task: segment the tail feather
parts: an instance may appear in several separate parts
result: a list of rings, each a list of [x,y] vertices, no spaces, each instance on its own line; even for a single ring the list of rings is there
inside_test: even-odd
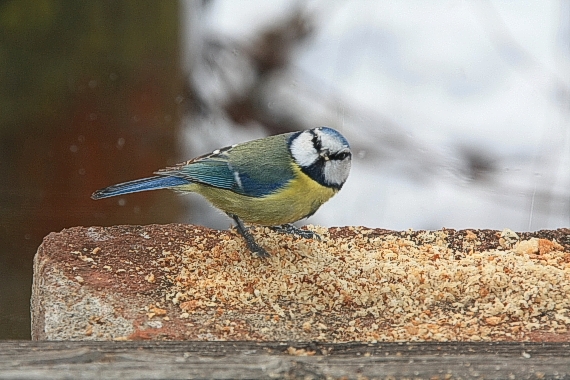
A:
[[[92,195],[91,198],[96,200],[130,193],[169,188],[176,186],[188,184],[191,182],[183,178],[168,176],[154,176],[156,177],[143,178],[110,186],[106,188],[95,191]]]

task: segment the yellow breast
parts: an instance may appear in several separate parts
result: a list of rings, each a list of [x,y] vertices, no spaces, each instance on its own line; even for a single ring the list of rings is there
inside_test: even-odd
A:
[[[297,221],[313,214],[319,207],[339,191],[321,185],[302,172],[298,166],[293,163],[294,177],[283,189],[269,195],[257,198],[241,195],[234,192],[196,183],[180,188],[180,190],[191,191],[201,194],[216,207],[227,213],[236,215],[245,222],[269,226],[290,223]]]

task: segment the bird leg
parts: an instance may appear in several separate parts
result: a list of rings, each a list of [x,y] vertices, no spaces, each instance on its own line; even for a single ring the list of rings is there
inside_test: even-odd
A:
[[[244,239],[249,250],[255,255],[261,258],[265,258],[270,257],[270,254],[256,243],[253,236],[249,232],[243,223],[240,218],[235,215],[228,214],[236,223],[237,230]]]
[[[274,226],[268,227],[276,232],[290,234],[304,238],[309,239],[313,239],[322,240],[320,236],[316,233],[312,231],[308,230],[304,230],[299,228],[291,224],[286,224],[278,226]]]

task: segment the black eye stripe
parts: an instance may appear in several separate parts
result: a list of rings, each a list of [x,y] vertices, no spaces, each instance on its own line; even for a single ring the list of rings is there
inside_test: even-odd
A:
[[[341,152],[339,153],[332,154],[328,157],[332,160],[343,160],[348,157],[352,155],[351,154],[350,152]]]
[[[313,145],[317,152],[320,152],[322,148],[321,142],[318,135],[316,134],[314,130],[310,130],[310,132],[312,135],[312,141]]]

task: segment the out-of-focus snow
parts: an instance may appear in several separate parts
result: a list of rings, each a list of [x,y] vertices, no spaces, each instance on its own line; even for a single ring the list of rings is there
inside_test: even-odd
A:
[[[522,230],[564,227],[570,225],[570,67],[568,59],[570,8],[557,1],[462,1],[458,0],[412,1],[315,1],[303,2],[250,0],[246,1],[216,0],[207,8],[203,33],[226,37],[246,43],[263,27],[271,24],[300,4],[316,14],[317,34],[295,54],[293,66],[299,72],[294,82],[318,88],[319,95],[335,104],[334,126],[340,129],[353,144],[355,155],[351,176],[342,191],[307,222],[326,226],[357,225],[393,229],[486,228]],[[435,170],[424,176],[414,175],[413,160],[401,170],[397,153],[387,160],[369,150],[384,149],[380,140],[389,128],[394,128],[415,144],[419,163],[429,161]],[[465,151],[484,154],[492,159],[489,179],[474,181],[462,166],[461,156]],[[229,222],[216,216],[198,221],[224,228]],[[312,116],[318,124],[330,124],[330,119],[319,120],[319,108],[315,106]],[[203,148],[217,148],[207,137]],[[344,109],[352,111],[351,121],[346,121]],[[361,124],[355,111],[365,110]],[[402,162],[410,158],[402,151]],[[222,144],[237,142],[227,140],[227,133]],[[420,174],[426,170],[418,165]]]

